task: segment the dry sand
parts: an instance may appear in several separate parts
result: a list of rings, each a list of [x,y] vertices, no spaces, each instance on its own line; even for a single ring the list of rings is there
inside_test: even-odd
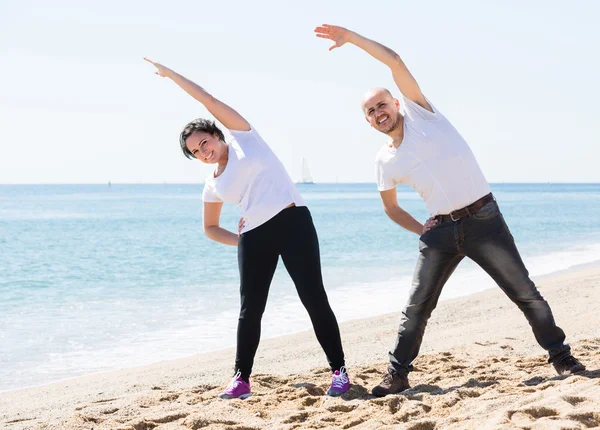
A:
[[[397,395],[377,399],[369,395],[370,389],[378,383],[387,365],[387,351],[393,345],[399,314],[392,314],[344,323],[341,327],[352,386],[350,391],[340,399],[324,396],[331,378],[324,357],[311,331],[263,341],[258,351],[252,382],[253,396],[246,400],[221,400],[216,397],[231,377],[234,350],[230,349],[142,367],[86,376],[39,387],[0,393],[0,427],[10,429],[229,429],[233,430],[314,428],[391,429],[491,429],[495,428],[576,429],[600,427],[600,267],[590,267],[535,280],[551,306],[557,322],[565,331],[575,354],[589,369],[575,376],[557,376],[546,361],[544,352],[536,343],[524,317],[499,289],[495,289],[440,303],[428,325],[423,346],[410,379],[413,388]]]

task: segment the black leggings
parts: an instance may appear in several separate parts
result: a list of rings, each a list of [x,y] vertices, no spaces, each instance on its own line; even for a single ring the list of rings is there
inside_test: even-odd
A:
[[[256,228],[239,236],[238,259],[241,282],[240,288],[241,300],[241,309],[238,323],[235,371],[240,371],[243,379],[247,381],[250,375],[261,332],[261,319],[266,305],[269,288],[280,256],[296,287],[299,296],[311,319],[316,336],[327,357],[330,367],[334,370],[344,366],[344,357],[338,324],[329,303],[323,284],[317,235],[308,207],[293,207],[283,210],[272,219]]]

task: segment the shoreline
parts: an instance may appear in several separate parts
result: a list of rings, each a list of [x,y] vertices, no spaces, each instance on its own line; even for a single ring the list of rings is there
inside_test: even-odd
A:
[[[230,407],[231,403],[215,400],[216,395],[230,380],[235,349],[229,348],[138,367],[95,373],[37,386],[0,392],[0,423],[9,424],[11,429],[32,428],[80,428],[75,422],[81,410],[114,403],[119,410],[131,410],[121,420],[147,415],[154,407],[132,410],[140,401],[167,392],[186,393],[208,387],[201,403],[217,408]],[[468,360],[479,355],[507,359],[517,365],[521,360],[536,359],[536,370],[550,379],[553,370],[543,361],[544,352],[536,343],[524,317],[500,290],[496,288],[440,302],[429,323],[416,367],[429,366],[433,369],[447,353]],[[600,265],[585,265],[552,275],[535,278],[541,292],[549,302],[558,324],[567,332],[567,342],[579,348],[593,348],[599,336],[600,316]],[[278,388],[265,382],[265,378],[281,381],[288,380],[290,373],[303,380],[314,380],[324,387],[329,381],[327,362],[311,330],[262,340],[256,358],[253,376],[259,389],[269,396]],[[394,341],[399,312],[342,322],[340,326],[351,382],[360,385],[362,402],[369,402],[367,391],[385,368],[388,352]],[[102,423],[120,416],[116,413],[100,415]],[[176,401],[163,401],[162,406],[180,407]],[[430,361],[421,364],[421,356]]]
[[[99,194],[69,187],[51,189],[8,190],[2,195],[8,205],[2,215],[8,226],[7,267],[19,268],[6,272],[6,287],[2,291],[3,310],[0,325],[5,324],[6,352],[0,355],[0,388],[3,392],[39,386],[91,374],[137,367],[234,346],[239,300],[234,250],[224,248],[195,233],[180,229],[180,223],[172,221],[197,208],[187,188],[150,187],[146,189],[125,187],[118,193]],[[336,316],[340,322],[397,312],[405,304],[416,259],[416,236],[397,229],[380,210],[378,193],[372,194],[364,186],[307,187],[305,200],[313,212],[322,247],[323,278]],[[600,191],[597,187],[538,187],[517,184],[513,187],[498,185],[503,210],[515,232],[521,254],[531,274],[541,274],[600,258],[600,233],[593,229],[593,216]],[[288,274],[280,267],[275,275],[263,324],[263,340],[312,328]],[[440,301],[495,287],[493,281],[479,268],[465,259],[444,289]],[[179,256],[182,248],[217,256],[220,269],[207,271],[202,267],[185,263]],[[40,270],[30,271],[21,263],[34,255],[39,240],[65,246],[53,246],[43,261],[35,260]],[[399,192],[399,199],[406,202],[406,209],[420,218],[426,211],[417,195],[408,190]],[[87,234],[91,222],[99,243],[77,241],[79,235]],[[238,224],[235,207],[226,214],[228,225]],[[334,215],[340,206],[349,205],[340,220]],[[552,219],[538,219],[540,213],[552,213],[558,224]],[[146,207],[144,211],[134,210],[133,199]],[[358,221],[361,234],[347,227]],[[102,248],[98,258],[86,258]],[[145,242],[151,234],[155,241]]]
[[[223,353],[231,353],[235,354],[235,346],[228,346],[228,347],[195,353],[171,359],[163,360],[141,365],[104,370],[74,376],[43,383],[12,389],[0,390],[0,397],[5,394],[30,389],[43,388],[51,385],[69,382],[80,378],[91,377],[108,373],[127,371],[158,365],[162,363],[176,362],[180,360],[190,359],[208,354]],[[600,260],[596,260],[588,263],[577,264],[565,269],[561,269],[541,275],[531,276],[535,283],[561,277],[580,274],[584,272],[596,270],[600,271]],[[391,315],[396,315],[401,309],[403,305],[401,305],[397,312],[389,312],[353,319],[339,321],[340,326],[343,324],[349,324],[356,322],[387,317]],[[440,299],[438,307],[444,303],[459,299],[461,299],[497,289],[499,287],[492,287],[478,291],[462,294]],[[303,329],[276,336],[261,338],[261,347],[264,342],[272,341],[280,338],[284,338],[303,334],[308,335],[312,334],[311,329]]]

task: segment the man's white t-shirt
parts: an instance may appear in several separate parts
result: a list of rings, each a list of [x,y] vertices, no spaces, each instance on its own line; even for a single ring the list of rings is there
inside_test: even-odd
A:
[[[250,131],[241,131],[229,130],[233,138],[229,145],[228,161],[225,169],[216,179],[212,173],[206,178],[202,197],[204,202],[223,202],[236,204],[241,208],[241,216],[245,219],[245,225],[241,233],[249,231],[257,227],[271,219],[287,206],[294,202],[296,206],[305,206],[304,202],[297,189],[281,162],[255,129],[251,127]]]
[[[383,191],[395,188],[399,184],[407,184],[416,190],[424,201],[430,215],[448,214],[469,205],[490,192],[490,187],[466,141],[442,114],[428,101],[434,112],[430,112],[402,95],[401,107],[404,118],[404,135],[402,143],[398,148],[394,148],[391,143],[385,144],[376,156],[376,169],[378,191]]]

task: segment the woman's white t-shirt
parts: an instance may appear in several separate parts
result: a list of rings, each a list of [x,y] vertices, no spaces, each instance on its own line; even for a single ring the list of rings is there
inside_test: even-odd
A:
[[[281,162],[255,129],[251,127],[250,131],[241,131],[229,130],[233,138],[229,145],[228,161],[225,169],[216,179],[212,173],[206,178],[202,197],[204,202],[223,202],[236,204],[240,207],[242,216],[246,222],[241,234],[249,231],[265,223],[276,215],[293,202],[297,206],[305,206],[304,202],[297,189]]]

